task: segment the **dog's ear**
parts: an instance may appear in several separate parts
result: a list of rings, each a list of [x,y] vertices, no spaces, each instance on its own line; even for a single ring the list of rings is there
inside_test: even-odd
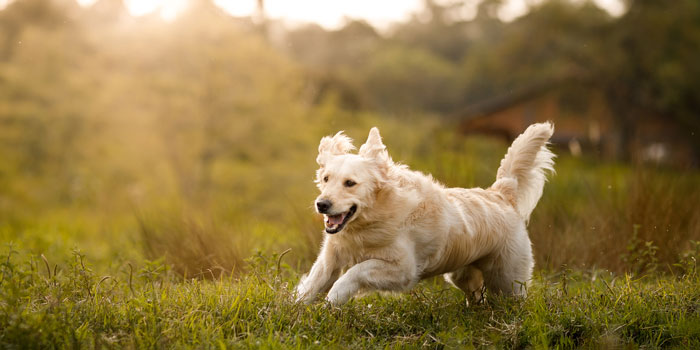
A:
[[[326,136],[321,139],[318,149],[319,153],[316,160],[319,165],[323,167],[329,157],[346,154],[355,148],[350,138],[341,131],[332,136]]]
[[[388,161],[389,159],[388,152],[386,151],[386,147],[382,142],[381,137],[379,131],[376,127],[371,128],[366,142],[360,147],[359,154],[360,155],[366,158],[379,160],[382,161]]]

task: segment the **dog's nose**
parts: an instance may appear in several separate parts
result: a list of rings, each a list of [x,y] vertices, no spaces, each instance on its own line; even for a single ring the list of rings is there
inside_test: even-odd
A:
[[[332,205],[332,204],[329,200],[323,199],[316,201],[316,206],[318,210],[319,213],[327,213],[327,212],[330,208]]]

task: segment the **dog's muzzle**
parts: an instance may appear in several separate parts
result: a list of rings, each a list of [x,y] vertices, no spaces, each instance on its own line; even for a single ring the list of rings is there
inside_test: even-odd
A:
[[[340,232],[355,213],[357,209],[357,205],[353,205],[347,212],[331,215],[326,214],[325,227],[326,233],[333,234]]]

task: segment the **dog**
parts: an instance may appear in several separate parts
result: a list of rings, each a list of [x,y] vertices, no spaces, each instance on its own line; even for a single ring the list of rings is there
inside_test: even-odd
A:
[[[308,274],[304,275],[296,289],[296,302],[312,303],[320,293],[327,293],[326,300],[334,305],[343,304],[361,290],[405,291],[416,285],[419,280],[442,274],[447,281],[479,301],[483,290],[524,297],[533,272],[534,261],[531,244],[526,227],[531,213],[542,195],[547,173],[554,171],[554,154],[546,147],[555,129],[550,122],[531,125],[513,142],[500,164],[495,183],[486,189],[446,188],[431,177],[394,162],[388,153],[377,128],[372,128],[366,141],[355,155],[352,140],[342,132],[322,138],[318,149],[316,183],[321,193],[315,201],[316,212],[324,215],[326,233],[320,253]]]

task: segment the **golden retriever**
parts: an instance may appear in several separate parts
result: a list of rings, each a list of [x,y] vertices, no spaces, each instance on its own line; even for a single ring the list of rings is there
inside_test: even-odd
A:
[[[441,274],[450,282],[471,296],[481,299],[482,286],[495,293],[525,296],[534,265],[531,244],[526,227],[530,215],[542,195],[547,171],[553,171],[553,154],[546,146],[555,129],[550,123],[533,124],[514,141],[501,162],[494,185],[487,189],[446,188],[429,176],[393,162],[387,151],[377,128],[372,128],[366,141],[355,155],[351,139],[342,133],[322,138],[317,159],[318,166],[316,182],[321,192],[315,202],[316,210],[325,217],[325,238],[319,255],[308,274],[304,276],[296,289],[297,301],[310,303],[321,293],[327,292],[326,300],[334,304],[343,304],[361,290],[403,291],[413,287],[419,280]]]

